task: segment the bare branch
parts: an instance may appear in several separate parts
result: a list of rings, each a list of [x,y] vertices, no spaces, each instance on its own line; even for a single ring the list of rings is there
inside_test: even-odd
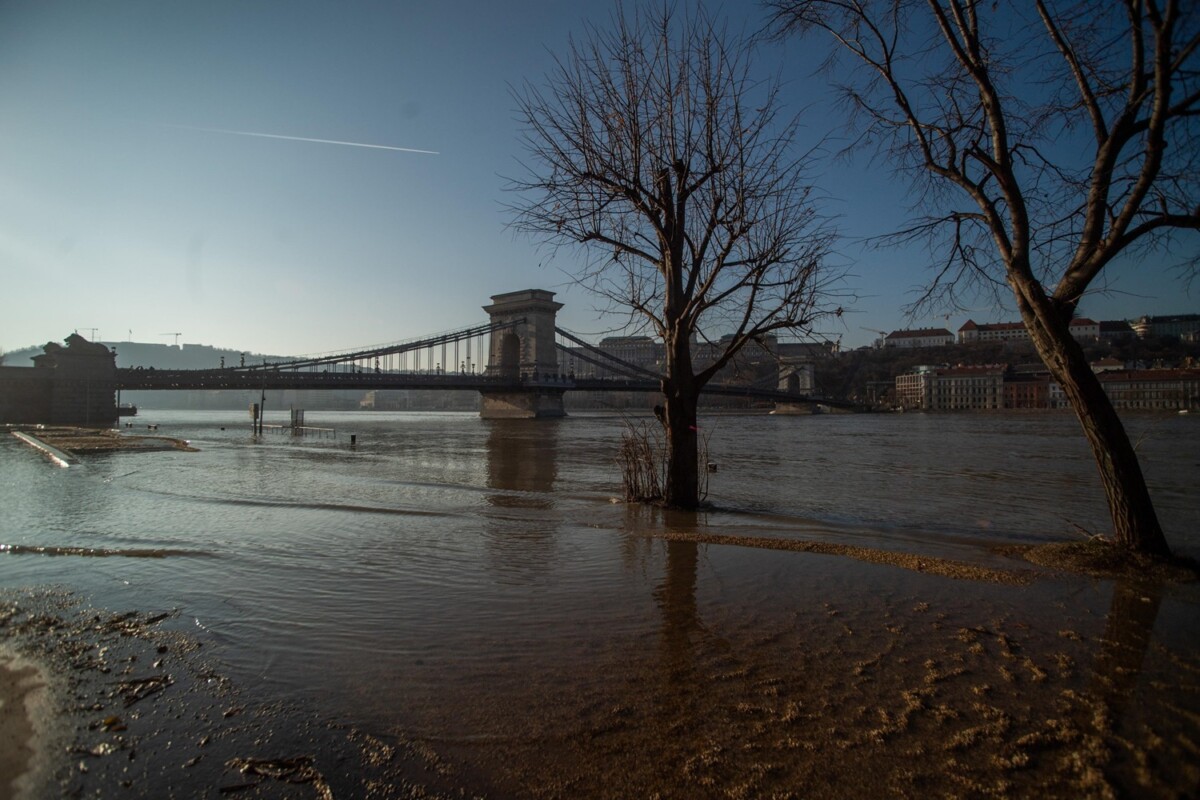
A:
[[[575,278],[616,307],[631,309],[648,321],[664,342],[666,414],[671,442],[694,440],[696,398],[701,388],[750,341],[770,330],[811,328],[823,315],[834,313],[827,300],[839,277],[824,264],[834,236],[814,208],[814,193],[803,177],[811,154],[797,152],[798,119],[783,116],[777,80],[764,80],[752,69],[752,48],[695,5],[656,4],[652,0],[630,14],[618,9],[609,28],[588,27],[582,42],[573,42],[542,88],[526,86],[514,94],[524,127],[525,176],[509,180],[518,199],[510,206],[514,227],[552,247],[581,248],[590,260]],[[722,348],[700,371],[692,363],[691,342],[697,336],[715,337]],[[687,461],[682,450],[672,460]]]
[[[768,0],[778,34],[825,32],[856,67],[846,80],[845,98],[862,130],[854,145],[874,144],[897,172],[912,181],[921,222],[891,238],[899,243],[921,238],[937,256],[934,277],[918,304],[955,297],[962,288],[1006,284],[1036,348],[1078,415],[1097,461],[1119,542],[1154,553],[1168,552],[1128,436],[1068,327],[1080,299],[1114,258],[1133,249],[1162,247],[1178,231],[1200,229],[1200,131],[1196,130],[1200,99],[1200,17],[1186,0],[1124,0],[1102,3],[1079,0],[1035,0],[1036,20],[1022,19],[1022,6],[971,0]],[[970,215],[959,212],[965,200],[975,207]]]

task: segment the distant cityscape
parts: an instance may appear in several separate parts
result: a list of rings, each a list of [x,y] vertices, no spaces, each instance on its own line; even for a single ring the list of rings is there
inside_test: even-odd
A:
[[[1185,342],[1194,343],[1200,340],[1200,314],[1165,316],[1144,316],[1134,321],[1118,320],[1097,322],[1087,318],[1075,318],[1070,324],[1071,333],[1078,341],[1114,340],[1151,337],[1175,337]],[[946,328],[936,328],[893,331],[875,342],[877,347],[926,347],[989,341],[1030,340],[1023,322],[1011,322],[979,324],[969,319],[958,329],[957,337]]]
[[[884,334],[870,347],[842,352],[836,343],[783,342],[769,337],[746,348],[733,363],[717,375],[716,381],[749,383],[776,380],[781,389],[856,401],[873,407],[898,410],[971,411],[1068,408],[1067,398],[1034,352],[1029,335],[1022,322],[978,323],[969,319],[954,333],[945,328],[901,329]],[[1105,321],[1077,318],[1070,323],[1071,333],[1093,359],[1092,366],[1116,408],[1148,410],[1192,410],[1200,407],[1200,313]],[[659,370],[663,351],[658,340],[644,337],[610,337],[599,342],[599,348],[639,368]],[[711,363],[718,346],[698,342],[692,350],[698,366]],[[580,374],[606,377],[603,370],[580,363]],[[912,363],[906,355],[926,357],[925,363]],[[836,366],[854,364],[849,371]]]
[[[1180,345],[1166,358],[1117,358],[1110,354],[1093,360],[1091,365],[1114,406],[1122,409],[1190,411],[1200,406],[1200,372],[1196,350],[1200,340],[1200,314],[1143,317],[1132,322],[1120,320],[1098,322],[1080,317],[1069,323],[1072,336],[1084,346],[1120,351],[1121,347],[1144,339]],[[1063,391],[1040,362],[1023,364],[999,363],[922,364],[897,375],[884,401],[896,409],[939,411],[1066,408],[1068,403]],[[1027,330],[1020,322],[979,324],[970,319],[958,329],[957,338],[946,329],[896,330],[878,342],[879,347],[907,348],[930,348],[997,343],[1032,344]]]

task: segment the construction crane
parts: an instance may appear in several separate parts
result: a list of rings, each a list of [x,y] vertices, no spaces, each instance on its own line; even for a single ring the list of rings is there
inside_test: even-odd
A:
[[[175,337],[174,344],[175,347],[178,347],[178,338],[183,334],[180,332],[169,332],[167,333],[160,333],[159,336],[171,336]]]
[[[861,329],[869,331],[878,334],[880,338],[875,341],[874,345],[876,348],[880,348],[884,346],[885,341],[890,334],[888,332],[863,326],[860,326]]]

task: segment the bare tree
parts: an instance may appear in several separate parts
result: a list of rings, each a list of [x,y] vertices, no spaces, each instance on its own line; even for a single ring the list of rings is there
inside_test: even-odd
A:
[[[857,133],[853,148],[878,146],[897,170],[912,179],[919,220],[896,236],[902,241],[922,240],[942,257],[922,302],[951,301],[964,289],[1007,286],[1038,353],[1072,404],[1095,457],[1108,502],[1117,544],[1158,555],[1169,552],[1135,453],[1118,415],[1068,327],[1082,298],[1116,257],[1168,251],[1172,234],[1200,227],[1196,123],[1200,102],[1196,9],[1184,0],[1112,0],[1103,3],[1038,0],[1025,4],[972,0],[768,0],[777,33],[824,31],[835,40],[834,57],[848,55],[855,69],[836,71]]]
[[[583,245],[588,257],[576,280],[606,300],[611,310],[623,309],[654,331],[665,345],[664,410],[667,457],[665,503],[688,509],[698,505],[697,402],[701,389],[741,348],[775,330],[807,330],[830,309],[824,307],[836,278],[823,264],[833,235],[818,213],[802,170],[809,156],[794,154],[798,120],[781,118],[777,85],[757,79],[751,70],[751,47],[698,9],[657,11],[616,12],[611,31],[589,26],[582,42],[573,40],[542,88],[527,85],[515,95],[524,125],[527,175],[511,183],[522,199],[513,205],[515,227],[555,247]],[[693,344],[706,340],[717,345],[717,356],[700,367],[693,363]]]

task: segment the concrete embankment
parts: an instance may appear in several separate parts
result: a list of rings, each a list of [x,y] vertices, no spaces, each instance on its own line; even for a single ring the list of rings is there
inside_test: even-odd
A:
[[[14,436],[29,445],[40,450],[61,466],[69,466],[79,463],[79,455],[121,451],[194,450],[187,441],[168,437],[123,435],[119,430],[67,427],[41,427],[34,429],[10,429]]]
[[[68,467],[79,462],[78,459],[72,455],[57,448],[33,436],[22,431],[12,431],[13,435],[30,446],[41,451],[47,455],[59,466]]]

